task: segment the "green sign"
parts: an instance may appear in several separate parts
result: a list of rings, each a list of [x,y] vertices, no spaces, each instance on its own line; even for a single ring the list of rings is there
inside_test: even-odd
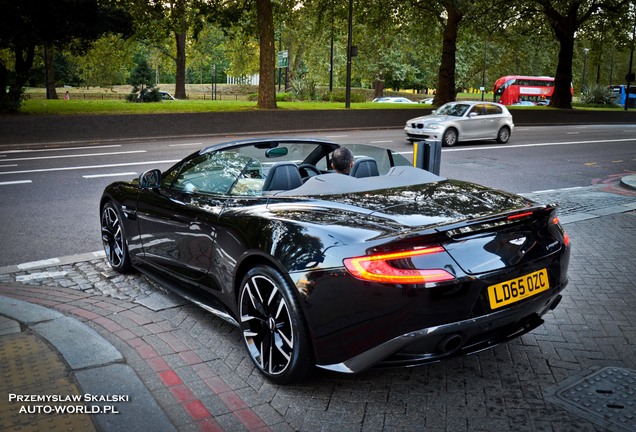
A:
[[[288,66],[288,51],[286,50],[284,51],[279,51],[277,54],[277,68],[287,68]]]

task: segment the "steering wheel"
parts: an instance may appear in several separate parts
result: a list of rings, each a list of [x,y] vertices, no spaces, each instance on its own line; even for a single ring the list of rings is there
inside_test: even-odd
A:
[[[302,177],[303,177],[303,181],[305,181],[313,176],[322,174],[320,170],[314,165],[309,163],[303,163],[298,166],[298,167]]]

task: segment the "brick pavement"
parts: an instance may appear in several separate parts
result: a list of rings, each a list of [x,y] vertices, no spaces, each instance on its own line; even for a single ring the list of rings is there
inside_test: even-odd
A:
[[[174,306],[153,310],[143,305],[145,299],[164,294],[140,275],[120,276],[112,273],[103,259],[0,275],[0,295],[39,304],[79,319],[105,337],[119,352],[142,380],[178,431],[214,430],[237,431],[467,431],[600,431],[609,429],[547,401],[545,391],[569,378],[607,365],[636,370],[636,253],[636,211],[630,211],[567,223],[566,228],[573,244],[570,272],[571,281],[558,308],[547,315],[543,326],[509,343],[478,354],[412,369],[374,370],[354,376],[319,371],[312,379],[300,385],[285,387],[272,385],[260,376],[247,357],[236,328],[192,305],[179,303]],[[636,423],[627,428],[610,430],[636,430]]]

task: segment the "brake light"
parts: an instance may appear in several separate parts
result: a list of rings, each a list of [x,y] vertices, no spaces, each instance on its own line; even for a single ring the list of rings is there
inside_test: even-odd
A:
[[[405,259],[444,252],[444,248],[439,246],[400,252],[348,258],[343,261],[346,268],[353,276],[361,280],[395,284],[418,284],[448,281],[456,278],[444,269],[430,269],[400,268],[392,266],[390,261]]]
[[[507,219],[508,220],[513,220],[520,219],[525,217],[530,216],[534,213],[530,212],[523,212],[525,213],[520,213],[508,216]]]
[[[567,247],[570,243],[570,241],[569,237],[567,233],[562,226],[557,216],[553,216],[552,223],[559,228],[563,236],[564,241],[564,245]]]

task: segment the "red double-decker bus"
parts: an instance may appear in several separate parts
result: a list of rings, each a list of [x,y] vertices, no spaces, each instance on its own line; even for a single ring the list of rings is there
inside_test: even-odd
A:
[[[510,76],[503,76],[496,81],[494,87],[494,101],[506,105],[510,105],[527,103],[538,104],[547,104],[554,90],[554,77],[526,76]]]

